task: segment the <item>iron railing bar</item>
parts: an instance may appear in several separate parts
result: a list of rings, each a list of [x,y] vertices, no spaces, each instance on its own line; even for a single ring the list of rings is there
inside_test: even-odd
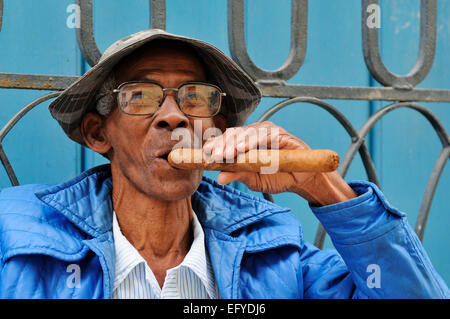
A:
[[[361,128],[359,132],[360,138],[365,138],[374,125],[383,117],[388,113],[389,113],[396,109],[404,107],[414,110],[418,112],[424,116],[432,126],[439,138],[443,146],[443,147],[447,147],[450,143],[449,137],[447,133],[445,128],[437,117],[429,110],[423,106],[415,103],[409,102],[401,102],[397,103],[394,103],[384,107],[373,114],[364,124]]]
[[[321,86],[292,85],[274,86],[265,84],[257,83],[262,90],[263,96],[292,98],[298,96],[308,97],[322,99],[341,100],[339,99],[352,100],[389,100],[400,101],[445,102],[450,102],[450,90],[439,90],[417,89],[405,92],[405,91],[388,88]],[[41,90],[63,90],[78,79],[78,76],[44,75],[34,74],[0,73],[0,88],[28,89]]]
[[[255,82],[262,91],[263,96],[272,97],[276,97],[291,98],[299,96],[308,97],[313,97],[324,100],[364,100],[377,101],[381,100],[394,101],[403,101],[442,102],[450,102],[450,90],[430,89],[399,90],[399,89],[384,87],[367,87],[345,86],[323,86],[307,85],[289,84],[283,85]]]
[[[19,183],[15,173],[4,151],[3,146],[3,141],[6,136],[10,131],[18,122],[22,118],[31,110],[36,106],[45,101],[55,97],[59,96],[60,92],[53,92],[42,96],[32,101],[26,105],[13,116],[5,125],[0,131],[0,158],[3,165],[13,186],[19,185]]]
[[[93,11],[92,0],[76,0],[76,2],[80,8],[80,28],[76,29],[77,42],[84,58],[88,63],[91,67],[98,63],[102,54],[101,53],[96,43],[93,27]]]
[[[330,112],[341,124],[349,134],[353,137],[357,137],[357,131],[353,127],[351,123],[347,120],[345,116],[334,107],[326,102],[322,101],[318,98],[310,97],[306,97],[300,96],[302,97],[294,97],[283,101],[275,105],[269,109],[263,114],[259,118],[256,122],[262,122],[267,120],[283,108],[291,104],[300,102],[314,104],[323,108]]]
[[[436,189],[442,173],[447,162],[450,157],[450,145],[442,149],[434,166],[426,187],[422,200],[415,226],[415,231],[421,242],[423,239],[426,223],[427,222],[432,201],[434,197]]]
[[[245,70],[253,79],[261,81],[280,82],[288,79],[294,76],[303,64],[306,55],[307,39],[308,0],[291,0],[291,25],[290,48],[288,57],[281,67],[273,71],[268,71],[260,68],[253,62],[248,53],[245,40],[244,15],[244,0],[228,0],[228,35],[230,51],[233,60]]]
[[[44,90],[51,90],[62,91],[79,78],[76,76],[70,76],[48,75],[28,74],[6,73],[0,73],[0,88],[15,89],[21,89]]]
[[[265,199],[273,203],[274,203],[274,200],[272,194],[267,193],[263,193],[263,195],[264,199]]]
[[[61,93],[59,92],[53,92],[44,95],[32,101],[26,105],[13,116],[5,125],[0,131],[0,145],[7,134],[8,134],[12,127],[16,125],[19,120],[33,108],[37,105],[49,99],[56,97]]]
[[[150,14],[150,28],[153,29],[160,29],[165,30],[166,28],[166,1],[164,0],[149,0]]]
[[[376,172],[374,164],[369,151],[365,143],[365,137],[362,137],[358,132],[357,135],[352,138],[352,143],[347,150],[342,159],[338,171],[343,178],[345,177],[348,170],[353,160],[357,149],[359,152],[369,181],[372,182],[378,186],[380,185]],[[355,151],[349,152],[354,149]]]
[[[379,28],[370,28],[367,23],[368,15],[367,8],[371,5],[379,6],[379,0],[362,0],[362,13],[361,17],[362,37],[363,54],[366,65],[369,71],[376,80],[383,85],[386,86],[409,90],[424,80],[430,71],[432,67],[435,55],[436,47],[436,31],[437,9],[437,0],[421,0],[420,5],[420,40],[418,57],[415,65],[409,73],[403,77],[390,72],[383,63],[380,52],[378,32],[379,34]]]
[[[2,0],[0,0],[0,31],[2,30],[3,16],[4,1]]]
[[[314,246],[315,246],[320,249],[322,249],[324,245],[325,238],[327,233],[322,224],[319,222],[316,232],[314,240]]]
[[[10,162],[8,158],[7,157],[2,145],[0,143],[0,160],[7,174],[12,186],[18,186],[19,184],[19,182]]]

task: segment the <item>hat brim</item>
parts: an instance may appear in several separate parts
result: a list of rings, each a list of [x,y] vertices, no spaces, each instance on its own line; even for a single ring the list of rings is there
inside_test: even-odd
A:
[[[261,92],[250,77],[233,61],[216,47],[203,41],[186,37],[174,35],[158,29],[152,29],[143,31],[120,40],[107,49],[98,63],[61,93],[49,106],[50,113],[58,122],[68,137],[80,144],[85,145],[80,129],[81,121],[86,113],[95,109],[95,98],[100,87],[117,64],[125,57],[145,44],[157,39],[167,39],[180,41],[189,45],[197,51],[212,79],[226,94],[223,100],[222,110],[226,118],[228,127],[239,126],[243,125],[249,116],[260,102],[261,98]]]

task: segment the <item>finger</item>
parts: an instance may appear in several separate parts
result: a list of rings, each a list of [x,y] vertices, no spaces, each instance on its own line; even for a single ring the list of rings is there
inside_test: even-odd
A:
[[[207,139],[203,145],[203,147],[202,147],[206,154],[207,153],[212,154],[216,148],[220,148],[223,143],[225,131],[221,134],[216,136],[212,136]]]
[[[220,172],[217,179],[219,183],[219,184],[223,185],[228,184],[232,182],[239,182],[245,184],[249,189],[256,190],[260,184],[260,182],[257,177],[258,175],[257,173],[249,172]]]
[[[265,125],[258,127],[249,127],[242,135],[238,136],[237,147],[238,152],[246,152],[250,150],[257,149],[279,149],[279,137],[280,135],[278,127],[274,126],[268,127]]]
[[[242,153],[246,152],[251,149],[256,147],[258,143],[258,139],[257,128],[248,126],[241,133],[237,135],[236,142],[236,151]]]
[[[216,161],[227,159],[232,159],[237,156],[238,153],[243,153],[253,149],[268,149],[266,148],[279,149],[280,129],[279,127],[270,122],[264,122],[262,123],[254,123],[245,127],[237,127],[227,128],[223,134],[217,137],[212,138],[205,142],[203,148],[205,154],[210,155],[211,160]]]
[[[203,151],[207,159],[214,161],[216,157],[217,158],[221,158],[221,155],[223,151],[223,135],[216,137],[209,140],[205,144],[203,148]]]
[[[207,143],[205,151],[211,155],[211,160],[216,161],[220,161],[220,162],[224,159],[231,159],[235,157],[237,153],[235,147],[236,144],[235,141],[238,129],[239,128],[228,128],[222,135],[212,140]]]
[[[226,133],[224,143],[224,158],[228,159],[232,159],[236,156],[238,152],[236,148],[238,136],[244,132],[246,128],[238,127],[234,127],[236,128],[231,128],[226,131]]]
[[[215,140],[218,137],[214,136],[216,137],[211,137],[204,142],[203,147],[202,147],[205,153],[210,154],[212,153],[212,151]]]
[[[237,180],[239,177],[239,173],[229,172],[220,172],[217,178],[218,183],[221,185],[225,185]]]
[[[207,139],[209,140],[205,143],[203,147],[203,151],[207,158],[209,158],[213,161],[217,161],[223,158],[224,141],[225,137],[223,133],[222,135],[213,138]]]
[[[259,123],[255,123],[257,124],[252,124],[245,127],[241,128],[241,131],[237,133],[236,140],[236,151],[242,153],[249,151],[251,149],[255,149],[259,145],[261,141],[265,139],[267,135],[267,129],[265,129],[263,124]]]

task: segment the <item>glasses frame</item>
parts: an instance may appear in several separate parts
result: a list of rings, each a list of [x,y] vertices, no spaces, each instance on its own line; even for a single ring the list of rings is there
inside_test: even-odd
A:
[[[227,95],[219,87],[213,84],[199,81],[188,81],[181,83],[178,87],[174,88],[165,88],[159,83],[155,81],[149,80],[134,80],[132,81],[127,81],[120,84],[117,88],[112,91],[113,93],[117,94],[117,103],[120,110],[124,113],[128,115],[137,116],[145,116],[154,115],[161,107],[165,100],[167,91],[173,91],[177,92],[175,96],[176,103],[179,109],[185,116],[199,118],[211,118],[215,116],[220,112],[222,105],[222,98]],[[163,96],[161,101],[157,109],[154,113],[142,114],[135,114],[129,113],[124,111],[120,105],[119,100],[119,95],[120,89],[124,86],[128,84],[133,84],[135,83],[148,83],[157,85],[161,88],[163,92]],[[184,86],[190,84],[200,84],[212,87],[219,91],[219,106],[217,110],[213,115],[207,116],[198,116],[186,114],[182,109],[179,102],[178,96],[178,92],[180,88]]]

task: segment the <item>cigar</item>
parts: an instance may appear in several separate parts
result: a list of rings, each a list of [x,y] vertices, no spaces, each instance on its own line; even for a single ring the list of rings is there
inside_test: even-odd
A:
[[[331,172],[337,169],[339,162],[339,156],[335,151],[328,150],[251,150],[245,153],[241,153],[233,159],[224,159],[220,162],[209,159],[202,149],[186,149],[180,148],[170,152],[168,156],[168,161],[170,165],[176,168],[190,170],[196,170],[201,169],[206,170],[236,172],[242,171],[251,172],[261,172],[261,169],[269,167],[276,167],[278,172]]]

